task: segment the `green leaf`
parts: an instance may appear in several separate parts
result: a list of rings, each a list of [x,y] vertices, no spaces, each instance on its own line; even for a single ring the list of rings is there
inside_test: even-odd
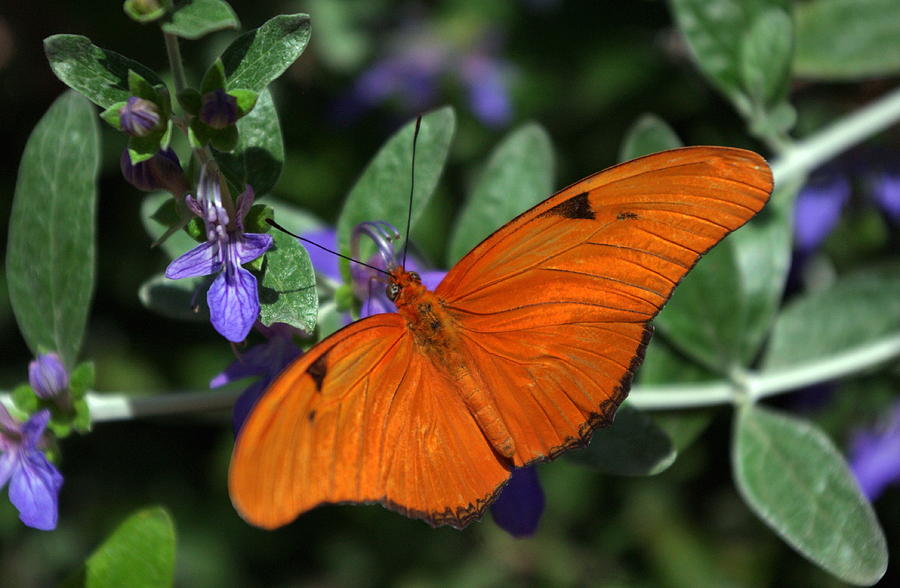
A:
[[[99,139],[94,108],[85,100],[72,92],[67,92],[58,98],[38,123],[28,140],[20,165],[10,220],[6,262],[6,270],[11,304],[23,337],[34,355],[41,349],[58,351],[67,366],[72,366],[79,352],[93,291],[95,270],[95,215],[97,192],[96,183],[99,164]]]
[[[157,192],[146,195],[141,205],[140,216],[145,229],[154,243],[163,236],[168,229],[181,223],[179,213],[174,199],[168,192]],[[162,250],[170,259],[174,259],[196,246],[197,242],[186,233],[179,229],[170,235],[160,246]]]
[[[791,301],[778,317],[763,362],[765,371],[772,371],[828,357],[900,332],[900,263],[895,262],[881,267],[870,268],[842,277],[828,289],[807,294]]]
[[[872,585],[885,574],[888,556],[885,538],[871,507],[861,492],[840,453],[822,431],[808,423],[758,406],[743,406],[736,421],[732,452],[732,462],[736,484],[745,500],[758,516],[801,554],[844,581],[860,585]]]
[[[140,23],[147,23],[155,21],[163,17],[167,12],[166,2],[158,2],[155,7],[145,0],[126,0],[123,5],[123,9],[127,16]]]
[[[310,15],[302,14],[276,16],[257,29],[248,32],[234,40],[221,57],[224,64],[228,81],[226,89],[248,89],[260,93],[272,81],[280,76],[303,52],[309,40],[310,34]]]
[[[173,585],[176,535],[172,518],[164,507],[150,507],[137,512],[124,521],[88,558],[82,569],[64,583],[65,587],[103,588],[125,586],[132,588],[160,588]]]
[[[769,7],[756,15],[749,29],[741,40],[739,70],[743,87],[753,102],[763,109],[782,101],[786,97],[790,75],[790,69],[793,52],[793,23],[787,12],[777,7]]]
[[[139,287],[138,296],[142,304],[147,308],[165,317],[178,320],[195,321],[209,321],[209,315],[205,293],[213,278],[208,276],[204,276],[172,280],[159,273],[146,281]]]
[[[93,386],[95,377],[95,368],[93,362],[81,362],[70,374],[69,383],[69,390],[73,397],[78,398],[84,397],[88,390]]]
[[[701,70],[732,102],[740,113],[749,116],[753,110],[742,77],[742,46],[750,33],[757,18],[768,9],[778,8],[786,12],[789,8],[787,0],[670,0],[677,25],[684,36]]]
[[[33,414],[39,409],[40,398],[36,394],[33,388],[28,384],[21,384],[14,389],[11,393],[11,398],[15,408],[26,416]]]
[[[201,86],[199,91],[201,95],[221,89],[225,87],[226,77],[224,66],[220,58],[213,62],[204,75],[201,82]]]
[[[267,252],[264,274],[260,287],[260,301],[261,305],[260,320],[266,327],[276,322],[286,323],[310,333],[315,329],[318,303],[315,272],[310,261],[308,254],[298,240],[277,230],[273,234],[275,245]]]
[[[529,123],[508,134],[493,151],[474,185],[457,221],[451,238],[447,261],[450,267],[481,241],[511,219],[550,196],[554,180],[554,159],[551,141],[545,130],[537,124]]]
[[[135,71],[152,85],[163,84],[162,80],[151,70],[139,63],[114,52],[97,47],[85,36],[61,34],[48,37],[44,41],[44,50],[52,70],[61,81],[103,108],[107,108],[118,102],[126,101],[130,95],[128,79],[129,70]]]
[[[844,80],[848,81],[876,77],[884,77],[900,74],[900,4],[894,0],[818,0],[795,4],[797,43],[793,67],[796,77],[833,81]]]
[[[747,366],[756,355],[774,320],[785,283],[790,262],[791,228],[791,212],[796,186],[785,185],[752,221],[725,239],[709,252],[685,278],[656,320],[667,339],[688,355],[719,374],[727,375],[735,366]]]
[[[180,0],[175,3],[175,7],[168,20],[162,26],[163,31],[187,39],[198,39],[210,33],[225,29],[238,29],[240,24],[234,12],[228,3],[221,0]]]
[[[240,138],[237,146],[232,153],[215,153],[215,157],[228,180],[236,186],[243,186],[250,183],[256,194],[265,194],[272,190],[280,176],[284,161],[284,148],[279,119],[269,91],[265,89],[259,96],[255,108],[237,122]]]
[[[449,106],[427,113],[422,119],[416,154],[415,189],[411,204],[409,197],[410,171],[412,163],[412,143],[415,121],[409,123],[391,137],[370,162],[352,189],[343,207],[337,223],[339,251],[345,254],[349,253],[351,232],[354,226],[365,221],[387,221],[403,233],[411,207],[413,225],[426,206],[439,180],[449,149],[455,127],[455,114]],[[394,244],[398,251],[402,250],[403,243],[399,242]],[[365,249],[360,253],[363,259],[369,257]],[[348,268],[347,262],[342,260],[342,269]]]
[[[634,476],[655,475],[667,469],[675,460],[677,453],[669,438],[654,422],[647,414],[626,404],[617,409],[614,422],[608,427],[595,431],[588,447],[570,454],[573,461],[589,465],[608,474]]]
[[[627,131],[619,152],[619,161],[627,161],[639,157],[657,152],[682,146],[682,142],[674,131],[664,120],[653,114],[648,113],[641,116]]]

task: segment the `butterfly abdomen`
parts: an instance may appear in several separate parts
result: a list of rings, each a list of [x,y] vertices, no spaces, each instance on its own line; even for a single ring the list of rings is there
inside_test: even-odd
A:
[[[416,350],[426,356],[431,362],[454,386],[483,433],[494,449],[504,457],[511,458],[516,450],[512,437],[480,375],[470,367],[471,363],[463,351],[464,347],[460,340],[457,320],[446,309],[441,299],[422,285],[417,275],[398,269],[391,277],[400,288],[398,295],[394,301],[400,315],[404,317],[415,341]]]

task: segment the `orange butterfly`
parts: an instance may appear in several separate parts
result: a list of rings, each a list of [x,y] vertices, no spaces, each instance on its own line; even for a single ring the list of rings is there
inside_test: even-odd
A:
[[[609,168],[573,184],[507,223],[456,263],[433,293],[424,287],[416,274],[392,267],[387,291],[398,313],[380,314],[355,322],[317,344],[282,373],[254,406],[236,441],[229,474],[230,495],[237,510],[249,523],[269,529],[287,524],[303,512],[325,503],[376,503],[431,524],[461,528],[479,517],[498,495],[514,468],[556,457],[567,450],[587,443],[594,429],[609,424],[626,394],[653,330],[649,323],[669,298],[675,286],[704,253],[763,208],[773,187],[768,164],[754,152],[724,147],[692,147],[661,152]]]

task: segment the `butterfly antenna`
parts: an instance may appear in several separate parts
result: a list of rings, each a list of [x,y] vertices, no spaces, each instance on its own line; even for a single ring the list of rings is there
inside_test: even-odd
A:
[[[391,275],[387,271],[366,263],[332,250],[319,244],[298,235],[287,230],[271,218],[266,218],[265,222],[271,226],[299,240],[317,247],[327,252],[331,253],[349,261],[356,263],[369,268],[386,275]]]
[[[412,152],[411,179],[408,210],[408,215],[406,227],[406,237],[404,243],[404,248],[402,262],[402,267],[405,267],[409,241],[414,190],[415,172],[415,165],[416,147],[422,119],[421,115],[417,117],[416,122],[413,139]]]

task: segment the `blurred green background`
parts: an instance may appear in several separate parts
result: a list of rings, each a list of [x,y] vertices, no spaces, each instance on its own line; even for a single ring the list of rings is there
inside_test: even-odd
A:
[[[146,504],[164,504],[173,513],[178,531],[177,586],[501,586],[505,585],[708,586],[842,586],[786,546],[746,508],[732,485],[728,456],[731,412],[722,409],[704,435],[683,453],[671,469],[654,478],[614,478],[561,460],[538,468],[548,505],[536,536],[516,541],[486,519],[466,530],[433,529],[377,507],[328,507],[311,512],[283,530],[265,533],[248,526],[232,511],[224,482],[233,438],[227,414],[99,424],[90,435],[64,441],[60,528],[47,534],[23,527],[5,496],[0,502],[0,586],[49,586],[69,574],[128,513]],[[428,258],[439,260],[452,218],[489,151],[507,131],[530,119],[546,127],[557,150],[557,187],[615,163],[623,133],[642,113],[653,112],[669,122],[686,144],[721,144],[766,150],[750,139],[730,105],[699,75],[673,25],[667,2],[582,2],[554,0],[485,3],[472,0],[429,2],[259,0],[233,4],[245,28],[254,28],[278,13],[307,12],[312,15],[313,37],[304,55],[272,88],[285,136],[286,166],[274,194],[334,223],[341,201],[368,160],[387,137],[419,109],[448,103],[456,109],[459,128],[442,182],[413,238]],[[168,262],[161,252],[150,249],[138,216],[142,195],[122,180],[117,169],[124,138],[102,124],[104,159],[100,182],[98,284],[83,356],[96,362],[98,390],[143,393],[201,389],[233,359],[232,350],[205,325],[172,322],[143,309],[136,295],[139,285]],[[9,3],[0,12],[0,118],[5,156],[0,159],[0,228],[3,244],[19,159],[30,129],[64,88],[47,67],[40,40],[54,33],[78,33],[164,73],[167,65],[159,28],[128,22],[118,3],[92,0],[75,3]],[[437,77],[432,94],[419,101],[398,97],[348,113],[356,82],[369,68],[402,49],[406,42],[421,48],[439,46],[448,63]],[[841,383],[829,402],[806,403],[789,396],[776,402],[822,424],[842,448],[855,427],[869,424],[895,391],[896,381],[883,373]],[[800,134],[870,101],[897,82],[875,79],[861,83],[795,83],[791,98],[800,113]],[[461,65],[475,47],[498,65],[509,101],[508,117],[498,122],[474,111]],[[29,354],[15,327],[4,287],[0,290],[1,390],[25,380]],[[849,206],[846,218],[827,247],[844,268],[873,253],[864,213]],[[193,83],[236,33],[223,31],[198,42],[181,42]],[[900,491],[894,486],[874,504],[895,555],[900,544]],[[881,585],[897,585],[900,576],[890,568]]]

